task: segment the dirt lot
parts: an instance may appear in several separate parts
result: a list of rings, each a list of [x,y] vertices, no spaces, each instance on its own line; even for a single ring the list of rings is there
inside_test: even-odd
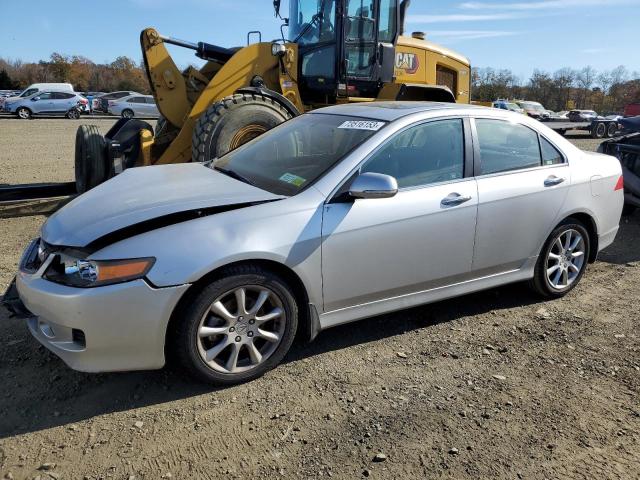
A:
[[[618,239],[588,271],[580,286],[565,299],[543,303],[522,286],[515,285],[324,331],[312,345],[296,345],[283,366],[251,384],[216,391],[194,383],[171,369],[155,372],[91,375],[73,372],[30,337],[24,324],[0,309],[0,478],[30,479],[287,478],[415,478],[640,479],[640,300],[640,216],[625,219]],[[0,119],[0,183],[72,179],[73,139],[77,122],[65,120],[20,121]],[[0,221],[0,289],[9,283],[24,245],[36,235],[44,217]],[[593,150],[599,142],[574,136],[579,147]],[[105,132],[111,122],[102,120],[99,127]]]

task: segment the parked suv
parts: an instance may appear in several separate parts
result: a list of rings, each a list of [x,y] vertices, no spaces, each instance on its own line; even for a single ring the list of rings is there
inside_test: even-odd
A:
[[[130,91],[118,91],[105,94],[97,98],[93,99],[93,103],[92,107],[93,111],[107,113],[109,105],[109,101],[124,98],[133,95],[141,95],[136,92]]]
[[[38,92],[27,98],[7,99],[4,107],[5,111],[15,114],[18,118],[25,119],[29,119],[35,115],[57,116],[61,115],[69,118],[76,119],[80,117],[80,112],[88,103],[87,99],[74,92]]]
[[[113,100],[109,101],[108,109],[108,113],[121,116],[125,118],[141,117],[146,118],[157,118],[159,114],[154,97],[150,95],[143,95],[137,94],[117,100]]]
[[[73,87],[70,83],[35,83],[15,95],[4,98],[0,98],[0,111],[4,110],[7,111],[5,107],[4,107],[7,102],[30,97],[39,92],[67,92],[72,93],[74,92]]]

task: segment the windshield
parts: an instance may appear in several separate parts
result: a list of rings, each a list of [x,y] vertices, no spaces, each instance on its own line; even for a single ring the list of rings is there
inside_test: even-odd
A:
[[[280,195],[291,196],[296,194],[319,179],[341,159],[384,126],[384,122],[340,115],[306,114],[291,120],[283,124],[251,142],[214,161],[212,167],[235,178],[267,191]]]
[[[24,98],[25,98],[30,96],[38,92],[38,89],[36,88],[32,88],[24,91],[18,96]]]
[[[520,111],[522,110],[517,104],[513,103],[507,103],[507,109],[513,111]]]
[[[334,25],[335,15],[335,0],[290,0],[290,14],[289,37],[291,40],[295,40],[300,44],[306,45],[317,43],[334,41],[335,37],[335,29]]]

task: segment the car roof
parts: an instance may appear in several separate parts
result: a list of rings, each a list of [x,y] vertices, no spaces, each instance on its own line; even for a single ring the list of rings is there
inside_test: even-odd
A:
[[[383,102],[356,103],[332,106],[314,110],[309,114],[328,114],[341,115],[365,118],[391,122],[407,116],[419,113],[437,111],[446,113],[455,111],[456,114],[493,110],[492,108],[465,104],[430,102],[414,102],[387,101]]]

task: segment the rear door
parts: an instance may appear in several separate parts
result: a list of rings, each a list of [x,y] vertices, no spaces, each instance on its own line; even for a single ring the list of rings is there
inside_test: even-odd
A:
[[[372,172],[390,175],[398,180],[399,192],[393,198],[352,200],[336,195],[342,199],[327,203],[323,216],[322,266],[325,312],[424,291],[464,280],[471,272],[477,208],[477,186],[469,168],[472,155],[465,142],[465,122],[458,118],[433,121],[407,128],[390,139],[364,163],[359,172]],[[348,181],[343,190],[348,191]]]
[[[475,139],[476,169],[479,196],[478,219],[473,267],[476,276],[520,269],[526,261],[538,255],[543,242],[557,221],[557,217],[566,197],[571,182],[569,166],[565,158],[551,142],[526,125],[503,120],[476,118],[474,132]]]
[[[75,95],[69,93],[61,92],[52,92],[53,104],[53,112],[59,114],[63,114],[67,112],[75,106]]]

